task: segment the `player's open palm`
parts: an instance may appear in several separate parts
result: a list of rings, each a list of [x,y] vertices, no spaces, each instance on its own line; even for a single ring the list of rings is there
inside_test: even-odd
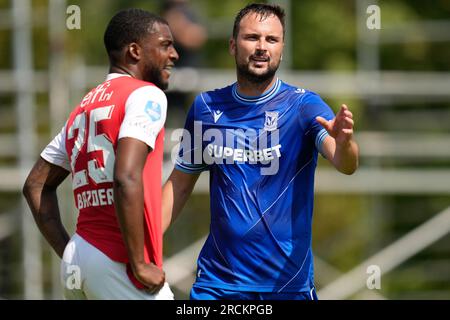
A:
[[[354,127],[353,115],[344,103],[334,119],[328,121],[320,116],[315,118],[327,131],[330,136],[334,138],[337,144],[343,145],[347,143],[352,139],[353,135],[353,125]]]
[[[142,265],[135,271],[135,275],[138,281],[139,281],[146,286],[148,291],[153,294],[157,293],[163,286],[165,282],[165,272],[152,263],[148,264]]]

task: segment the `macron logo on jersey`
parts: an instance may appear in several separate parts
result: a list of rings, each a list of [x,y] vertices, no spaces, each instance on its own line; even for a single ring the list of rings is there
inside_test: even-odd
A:
[[[214,123],[218,123],[217,122],[222,115],[223,113],[223,111],[217,110],[216,109],[213,113],[214,119]]]
[[[152,121],[156,121],[160,119],[161,117],[161,108],[159,104],[153,101],[148,101],[145,107],[145,111]]]

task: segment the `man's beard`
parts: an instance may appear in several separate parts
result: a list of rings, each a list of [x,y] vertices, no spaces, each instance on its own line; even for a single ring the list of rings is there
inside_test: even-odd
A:
[[[166,90],[168,87],[168,82],[164,82],[163,78],[162,77],[162,71],[153,66],[147,66],[145,69],[145,80],[152,83],[162,90]]]
[[[236,61],[236,65],[238,76],[239,76],[243,78],[252,83],[257,84],[262,83],[273,78],[278,69],[279,65],[279,64],[275,66],[270,66],[270,63],[265,73],[259,74],[258,74],[249,69],[249,63],[243,63],[241,64]]]

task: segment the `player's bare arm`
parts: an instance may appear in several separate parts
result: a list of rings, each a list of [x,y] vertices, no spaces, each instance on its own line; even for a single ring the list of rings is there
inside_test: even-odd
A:
[[[146,159],[149,152],[149,147],[141,141],[133,138],[123,138],[118,141],[117,154],[114,171],[114,194],[115,206],[122,234],[127,250],[133,272],[137,279],[147,287],[152,294],[161,289],[165,281],[165,273],[155,265],[146,263],[144,257],[144,191],[143,187],[142,174]]]
[[[29,174],[23,187],[23,193],[27,201],[36,222],[41,232],[57,254],[62,258],[64,250],[70,238],[61,221],[60,212],[58,204],[58,200],[56,191],[58,187],[64,180],[68,176],[69,172],[61,167],[51,164],[40,157]]]
[[[196,182],[201,174],[188,174],[175,169],[174,169],[163,187],[162,194],[162,222],[163,232],[165,232],[170,225],[170,224],[174,222],[180,213],[192,192]]]
[[[317,117],[316,119],[328,132],[329,136],[325,138],[322,147],[323,147],[323,151],[329,160],[337,170],[345,174],[353,174],[356,170],[358,166],[358,145],[354,139],[353,132],[354,123],[353,119],[353,115],[344,103],[335,118],[329,121],[321,117]]]

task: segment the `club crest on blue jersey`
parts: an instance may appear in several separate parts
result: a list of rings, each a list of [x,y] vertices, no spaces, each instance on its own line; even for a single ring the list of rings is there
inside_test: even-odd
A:
[[[161,108],[159,104],[153,101],[148,101],[145,107],[145,111],[152,121],[156,121],[160,119],[161,117]]]
[[[265,117],[264,130],[269,131],[273,131],[277,129],[278,121],[278,112],[270,111],[266,111],[265,113]]]

